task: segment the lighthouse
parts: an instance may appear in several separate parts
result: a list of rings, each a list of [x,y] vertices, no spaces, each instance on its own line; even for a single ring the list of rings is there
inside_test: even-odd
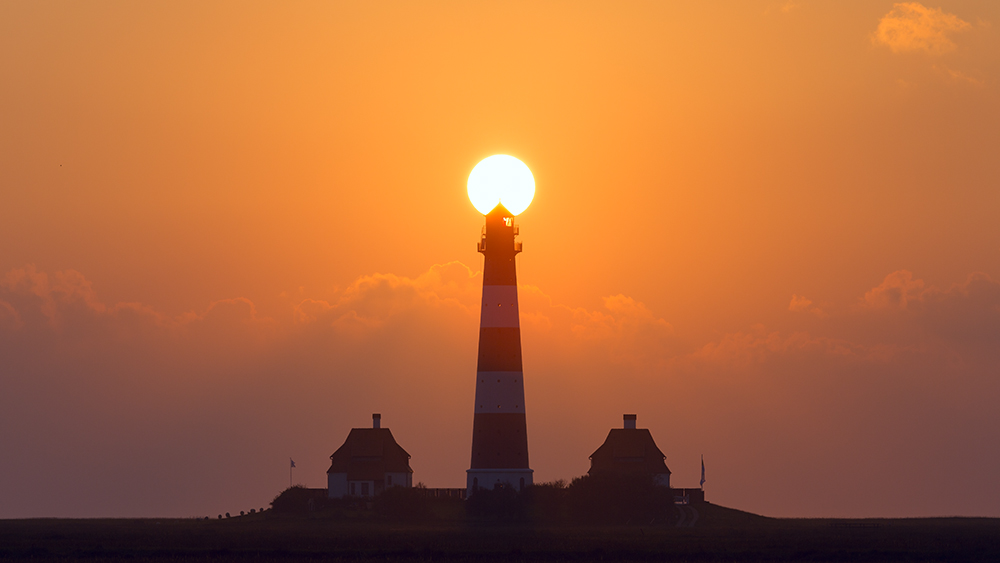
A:
[[[467,494],[471,496],[476,489],[510,487],[520,491],[532,484],[532,470],[529,465],[516,277],[515,257],[522,249],[521,243],[515,241],[519,229],[514,223],[515,215],[527,207],[534,193],[534,180],[526,166],[514,157],[499,155],[483,160],[473,171],[469,180],[469,194],[477,208],[485,214],[485,224],[477,250],[484,255],[483,286],[475,394],[471,464],[467,474]],[[481,191],[489,191],[488,197],[483,198]]]

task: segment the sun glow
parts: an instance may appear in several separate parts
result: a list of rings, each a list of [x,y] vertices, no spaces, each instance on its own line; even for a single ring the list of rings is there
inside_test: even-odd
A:
[[[534,178],[527,166],[515,157],[504,155],[493,155],[479,162],[471,172],[468,181],[468,195],[475,208],[485,216],[500,203],[514,215],[518,215],[526,209],[533,199],[535,188]]]

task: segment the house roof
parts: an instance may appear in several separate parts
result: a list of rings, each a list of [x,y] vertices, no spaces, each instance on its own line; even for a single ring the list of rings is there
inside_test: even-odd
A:
[[[590,474],[601,473],[634,473],[667,474],[671,473],[664,461],[665,456],[657,446],[648,429],[627,429],[617,428],[610,430],[609,434],[604,443],[590,456],[591,462]]]
[[[354,428],[350,432],[344,444],[330,456],[332,463],[327,473],[347,473],[347,480],[381,480],[385,473],[413,473],[408,463],[410,456],[404,449],[397,444],[388,428]]]

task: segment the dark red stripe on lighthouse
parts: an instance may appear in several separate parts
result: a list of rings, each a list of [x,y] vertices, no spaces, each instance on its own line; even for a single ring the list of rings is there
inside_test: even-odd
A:
[[[515,469],[528,468],[528,460],[525,415],[516,413],[504,414],[482,413],[475,416],[474,429],[472,469],[494,468],[503,469]]]
[[[479,352],[477,368],[477,372],[492,371],[522,371],[520,332],[518,327],[484,327],[480,329]]]

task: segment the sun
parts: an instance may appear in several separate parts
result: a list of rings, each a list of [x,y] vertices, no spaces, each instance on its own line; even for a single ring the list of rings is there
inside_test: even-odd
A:
[[[506,155],[494,155],[481,160],[471,172],[468,181],[468,194],[472,203],[479,212],[486,215],[500,203],[513,215],[518,215],[526,209],[533,199],[535,188],[534,178],[529,168],[517,158]]]

